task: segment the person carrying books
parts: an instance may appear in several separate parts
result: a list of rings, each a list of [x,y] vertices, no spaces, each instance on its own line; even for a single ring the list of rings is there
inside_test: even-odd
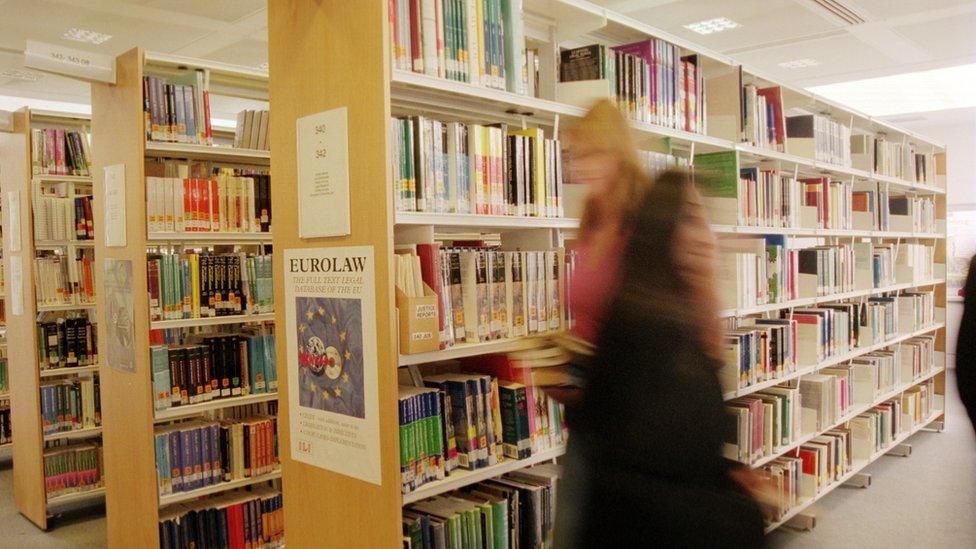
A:
[[[556,547],[630,547],[671,544],[682,546],[760,546],[764,542],[761,510],[743,486],[755,482],[745,468],[737,469],[721,456],[725,415],[717,373],[721,359],[714,259],[715,242],[688,173],[670,169],[652,182],[639,162],[628,125],[612,103],[603,100],[569,131],[569,160],[573,181],[590,186],[575,249],[579,255],[570,290],[576,321],[573,334],[596,345],[594,355],[573,373],[577,387],[557,389],[550,394],[566,402],[570,436],[560,488],[556,533]]]

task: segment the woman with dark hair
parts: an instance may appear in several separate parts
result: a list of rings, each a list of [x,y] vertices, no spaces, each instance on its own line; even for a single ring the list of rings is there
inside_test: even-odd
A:
[[[964,306],[963,313],[957,338],[956,355],[956,375],[959,394],[974,428],[976,428],[976,255],[971,260],[963,292]]]
[[[591,191],[580,232],[581,257],[572,293],[579,321],[584,313],[594,324],[586,326],[597,351],[581,376],[585,384],[567,413],[571,433],[557,512],[556,547],[633,547],[671,543],[681,546],[762,546],[763,520],[758,506],[732,479],[732,466],[721,454],[724,412],[717,372],[720,365],[720,331],[715,294],[714,240],[688,173],[669,171],[651,185],[638,167],[629,165],[634,155],[626,123],[611,104],[600,104],[569,133],[575,180],[596,181],[598,191]],[[620,200],[615,187],[622,184],[627,200]],[[601,279],[603,284],[595,287],[592,280]]]

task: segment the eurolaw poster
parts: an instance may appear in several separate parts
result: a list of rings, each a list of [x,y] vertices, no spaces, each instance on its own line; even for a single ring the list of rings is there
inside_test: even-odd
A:
[[[291,451],[293,459],[375,484],[381,484],[378,412],[374,249],[370,246],[286,250],[284,254],[286,325]]]

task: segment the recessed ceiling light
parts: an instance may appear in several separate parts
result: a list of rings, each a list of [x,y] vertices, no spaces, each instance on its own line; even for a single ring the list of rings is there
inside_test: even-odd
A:
[[[741,26],[740,24],[724,17],[719,17],[685,25],[683,26],[697,33],[704,35],[710,34],[736,28]]]
[[[802,59],[798,59],[786,62],[778,63],[779,66],[788,69],[796,69],[809,67],[816,66],[821,64],[820,62],[814,59],[808,58],[804,58]]]
[[[0,79],[5,78],[9,78],[21,80],[29,82],[37,82],[41,77],[41,75],[31,72],[14,69],[7,69],[0,71]]]
[[[90,30],[75,28],[71,28],[62,34],[62,38],[70,40],[95,44],[101,44],[112,38],[112,35],[102,33]]]
[[[815,93],[873,116],[882,116],[935,111],[976,106],[976,94],[956,92],[952,90],[972,90],[976,85],[976,63],[932,70],[921,71],[813,87],[807,89]]]

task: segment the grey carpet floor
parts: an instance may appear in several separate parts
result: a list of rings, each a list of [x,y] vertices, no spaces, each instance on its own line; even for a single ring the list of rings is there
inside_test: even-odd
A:
[[[948,421],[945,431],[940,433],[920,432],[909,440],[913,447],[912,456],[905,458],[884,456],[865,470],[872,474],[872,485],[865,489],[839,487],[816,505],[817,526],[812,531],[802,532],[780,529],[769,536],[768,540],[773,547],[791,548],[855,547],[859,549],[916,547],[937,548],[976,548],[976,439],[956,393],[954,379],[950,378],[947,399]],[[104,509],[81,509],[53,518],[49,533],[39,530],[16,511],[12,494],[12,469],[8,455],[0,454],[0,548],[86,548],[103,547],[106,539]]]

